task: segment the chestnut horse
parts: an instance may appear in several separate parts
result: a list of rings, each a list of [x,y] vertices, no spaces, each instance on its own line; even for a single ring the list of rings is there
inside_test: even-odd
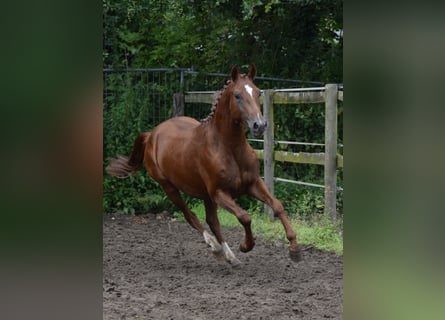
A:
[[[257,137],[262,135],[267,125],[260,110],[260,91],[253,83],[256,73],[256,67],[252,64],[247,75],[240,73],[236,64],[231,71],[231,79],[217,95],[210,115],[200,122],[188,117],[175,117],[160,124],[150,132],[142,133],[136,138],[132,154],[129,159],[122,156],[110,160],[110,165],[106,168],[109,174],[120,177],[124,177],[141,168],[143,162],[151,177],[157,181],[168,197],[184,214],[185,218],[191,226],[199,231],[215,256],[235,265],[240,263],[227,244],[222,234],[217,214],[217,208],[221,207],[235,215],[244,228],[245,238],[238,248],[243,252],[249,252],[256,244],[251,229],[251,218],[248,213],[237,205],[233,199],[247,194],[267,204],[273,209],[274,215],[280,219],[285,230],[286,236],[290,243],[289,249],[290,257],[295,261],[301,260],[301,249],[296,240],[296,235],[289,222],[281,202],[271,195],[259,174],[259,162],[253,148],[248,144],[245,134],[246,125],[252,134]],[[181,196],[180,191],[204,201],[206,213],[206,221],[214,236],[205,230],[196,216],[187,206]]]

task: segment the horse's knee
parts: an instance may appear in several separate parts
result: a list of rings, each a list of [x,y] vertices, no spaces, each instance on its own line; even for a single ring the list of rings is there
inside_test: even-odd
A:
[[[284,214],[284,207],[280,201],[279,200],[275,200],[272,206],[272,211],[273,209],[274,215],[275,217],[279,217],[282,214]]]
[[[244,226],[248,225],[250,226],[252,219],[250,215],[246,212],[244,212],[238,217],[238,221],[239,220],[241,224],[246,225]]]

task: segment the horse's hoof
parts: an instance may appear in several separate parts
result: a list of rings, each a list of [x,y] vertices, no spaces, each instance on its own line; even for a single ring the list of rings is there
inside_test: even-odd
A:
[[[248,246],[243,243],[241,243],[239,247],[239,250],[244,253],[251,251],[255,245],[255,243],[253,243],[249,246]]]
[[[235,259],[229,260],[227,261],[232,265],[230,266],[237,268],[235,267],[240,267],[242,264],[242,262],[236,258]]]
[[[294,251],[289,251],[289,255],[292,261],[297,262],[301,261],[302,260],[301,249],[299,248],[298,250]]]

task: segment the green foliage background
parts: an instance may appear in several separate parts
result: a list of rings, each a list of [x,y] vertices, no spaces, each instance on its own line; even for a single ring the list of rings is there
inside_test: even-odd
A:
[[[343,22],[342,18],[343,2],[338,0],[316,1],[252,1],[165,1],[131,0],[117,1],[103,0],[104,32],[103,67],[121,71],[130,68],[185,67],[204,72],[228,73],[232,65],[237,64],[245,68],[252,62],[256,64],[260,76],[318,81],[324,83],[342,83]],[[185,79],[182,88],[180,84],[179,72],[170,71],[146,75],[135,72],[110,72],[104,74],[104,159],[117,154],[129,155],[138,132],[148,131],[161,121],[171,116],[172,93],[188,90],[219,90],[225,81],[221,78],[210,78],[200,74]],[[121,180],[104,175],[104,212],[118,212],[131,213],[152,211],[175,210],[155,182],[142,170],[128,180]],[[275,139],[280,140],[291,140],[324,143],[324,105],[287,105],[275,107]],[[282,200],[290,214],[305,216],[323,211],[323,189],[312,188],[277,182],[275,188],[275,195]],[[275,173],[280,177],[323,184],[323,166],[276,163]],[[320,152],[324,150],[305,146],[279,146],[282,150]],[[258,210],[260,204],[244,198],[239,201],[243,207]],[[185,113],[199,119],[209,111],[197,108]],[[343,105],[339,106],[339,143],[342,143],[342,119]],[[262,89],[284,86],[273,82],[256,83]],[[341,193],[339,199],[339,211],[343,210]],[[342,172],[339,171],[339,184],[342,185]],[[260,143],[253,147],[262,148]]]

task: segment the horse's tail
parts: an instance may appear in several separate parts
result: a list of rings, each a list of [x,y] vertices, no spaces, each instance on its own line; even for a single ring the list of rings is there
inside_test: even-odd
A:
[[[117,158],[109,158],[110,162],[106,169],[106,172],[111,175],[121,178],[127,178],[133,173],[140,169],[142,165],[144,157],[145,144],[148,138],[151,133],[147,132],[138,135],[135,141],[132,153],[130,158],[120,155],[117,156]]]

